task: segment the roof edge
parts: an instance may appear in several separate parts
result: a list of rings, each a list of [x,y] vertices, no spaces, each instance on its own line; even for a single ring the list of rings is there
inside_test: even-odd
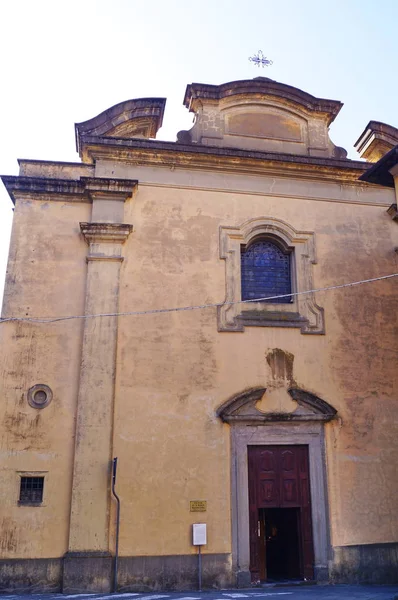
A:
[[[384,155],[378,162],[374,164],[359,177],[359,180],[380,185],[387,187],[394,188],[395,186],[394,177],[389,171],[398,164],[398,144]]]
[[[117,104],[107,109],[91,119],[81,122],[75,124],[76,149],[79,153],[81,147],[80,140],[83,135],[111,136],[116,135],[118,131],[122,128],[126,131],[126,126],[130,123],[130,132],[126,135],[127,139],[134,136],[134,124],[139,124],[140,128],[139,137],[154,138],[162,125],[166,102],[166,98],[155,98],[145,98],[131,99]]]
[[[371,120],[367,125],[355,143],[354,146],[360,156],[370,161],[375,163],[392,148],[398,144],[398,129],[388,124],[381,122]]]
[[[240,94],[260,93],[280,97],[303,106],[308,109],[318,112],[326,112],[329,116],[328,125],[333,121],[343,106],[343,102],[327,99],[318,98],[298,88],[267,78],[260,77],[248,80],[239,80],[217,85],[197,83],[188,84],[185,93],[183,103],[185,107],[192,111],[192,100],[199,99],[218,100]]]
[[[174,151],[189,154],[201,154],[239,158],[249,158],[261,160],[266,160],[332,167],[338,167],[348,169],[364,171],[370,163],[344,158],[335,158],[303,155],[254,150],[249,150],[237,148],[211,146],[200,144],[155,140],[141,139],[137,138],[131,139],[88,136],[83,136],[82,141],[86,148],[93,146],[114,146],[120,148],[124,146],[127,148],[144,149],[157,151],[162,150],[170,152]]]

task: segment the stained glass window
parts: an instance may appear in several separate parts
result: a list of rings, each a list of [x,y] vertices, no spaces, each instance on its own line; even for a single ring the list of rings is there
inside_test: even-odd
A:
[[[291,294],[291,254],[283,251],[278,245],[270,241],[259,241],[250,245],[247,249],[242,248],[241,253],[241,270],[242,300],[246,300],[280,295]],[[275,299],[268,301],[271,303],[288,303],[292,302],[292,298],[288,296],[283,298]]]

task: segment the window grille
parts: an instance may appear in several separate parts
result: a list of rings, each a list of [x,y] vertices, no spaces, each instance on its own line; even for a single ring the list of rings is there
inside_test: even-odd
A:
[[[22,476],[21,478],[19,504],[38,504],[42,503],[43,499],[44,481],[44,477]]]
[[[259,241],[250,245],[247,249],[242,246],[241,253],[241,272],[242,300],[250,300],[258,298],[289,294],[291,293],[291,256],[289,252],[285,252],[272,242],[268,241]],[[292,297],[286,296],[287,297],[265,301],[271,303],[288,303],[292,302]]]

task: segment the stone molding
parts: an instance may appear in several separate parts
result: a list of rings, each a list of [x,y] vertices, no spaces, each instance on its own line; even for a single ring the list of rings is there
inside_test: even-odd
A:
[[[93,136],[84,136],[84,160],[89,164],[102,160],[113,160],[132,165],[158,166],[163,168],[206,169],[217,172],[244,173],[262,175],[291,175],[324,182],[327,180],[340,183],[346,182],[361,187],[358,178],[367,167],[369,163],[345,159],[331,158],[283,153],[220,147],[188,143],[181,143],[142,139],[97,138]]]
[[[250,414],[254,408],[258,412],[254,405],[260,400],[266,391],[266,387],[256,387],[254,388],[250,388],[231,397],[218,408],[215,414],[225,422],[229,422],[229,417],[240,414],[244,415],[244,410],[247,406]]]
[[[331,405],[314,394],[298,388],[288,388],[288,393],[299,404],[294,412],[278,414],[262,412],[256,408],[256,404],[263,396],[266,391],[266,387],[253,387],[234,395],[221,405],[216,412],[217,416],[231,426],[231,483],[233,568],[236,575],[238,587],[251,586],[250,562],[248,491],[249,487],[247,454],[249,445],[308,445],[310,465],[310,481],[314,550],[314,573],[316,581],[327,581],[329,571],[330,547],[328,515],[324,431],[323,423],[334,418],[337,412]]]
[[[329,576],[329,563],[331,556],[331,550],[329,530],[326,474],[324,433],[322,422],[288,422],[278,421],[273,423],[267,422],[251,425],[246,422],[239,422],[231,424],[231,493],[232,515],[232,561],[238,587],[251,587],[250,564],[248,481],[248,446],[255,445],[307,445],[309,450],[311,507],[312,516],[314,551],[314,576],[316,581],[321,582],[327,581]]]
[[[336,416],[337,412],[331,405],[317,396],[304,390],[296,388],[291,388],[287,390],[292,399],[296,401],[298,405],[297,409],[291,413],[269,413],[258,410],[256,406],[266,392],[266,388],[262,387],[258,387],[245,390],[233,396],[220,406],[216,412],[217,416],[227,423],[234,423],[259,424],[269,422],[281,422],[324,421],[328,421],[332,419]]]
[[[370,121],[354,145],[355,148],[362,158],[374,163],[379,160],[393,148],[398,144],[398,129],[390,125],[376,121]]]
[[[314,411],[318,413],[319,417],[323,420],[328,421],[332,419],[337,415],[337,410],[328,403],[314,394],[310,392],[297,388],[291,388],[287,391],[293,399],[301,406]]]
[[[198,103],[202,101],[215,101],[245,94],[251,95],[256,94],[273,96],[279,98],[284,101],[299,105],[309,111],[312,111],[327,115],[327,124],[329,125],[335,118],[341,109],[343,104],[339,101],[317,98],[304,91],[289,85],[284,84],[266,77],[258,77],[254,79],[233,81],[219,85],[215,85],[196,83],[189,84],[186,89],[183,103],[189,110],[194,112]]]
[[[398,144],[388,152],[362,174],[358,180],[379,185],[393,188],[395,187],[394,176],[394,172],[398,163]],[[397,175],[395,172],[395,178]]]
[[[89,244],[105,242],[117,242],[123,244],[133,230],[133,225],[121,223],[106,223],[80,222],[80,228],[86,242]]]
[[[133,229],[133,225],[121,223],[111,223],[81,222],[80,225],[81,232],[86,242],[89,246],[88,254],[86,258],[87,262],[94,261],[110,261],[123,262],[122,250],[122,246],[125,242]]]
[[[292,292],[299,292],[313,289],[313,266],[316,262],[315,241],[313,232],[295,230],[292,226],[280,220],[268,216],[248,220],[239,227],[225,226],[220,226],[220,258],[226,261],[226,292],[225,303],[217,308],[218,331],[228,331],[243,332],[246,326],[299,327],[302,333],[309,334],[325,334],[324,317],[324,311],[316,302],[314,293],[295,296],[293,302],[284,304],[258,303],[239,304],[241,297],[241,284],[240,261],[241,246],[249,244],[253,239],[263,237],[276,238],[287,248],[292,249]]]
[[[259,77],[249,80],[235,81],[217,86],[194,83],[187,87],[184,103],[190,111],[195,113],[195,123],[189,131],[178,132],[177,141],[208,146],[226,147],[275,152],[285,152],[293,155],[312,156],[346,159],[347,153],[343,148],[336,147],[330,139],[328,128],[342,107],[342,102],[317,98],[297,88],[263,77]]]
[[[127,200],[132,194],[138,183],[138,181],[136,180],[109,178],[81,177],[80,181],[84,186],[84,191],[89,194],[89,195],[92,200],[96,199],[119,200]]]
[[[86,121],[75,124],[76,147],[78,152],[82,153],[82,136],[85,135],[126,138],[128,139],[134,137],[154,138],[162,124],[166,100],[165,98],[141,98],[129,100],[119,103],[104,111],[95,117]]]
[[[9,176],[2,176],[2,180],[14,204],[17,196],[20,195],[31,197],[33,199],[41,199],[42,197],[47,201],[65,201],[91,202],[98,198],[110,200],[125,200],[131,196],[138,184],[137,180],[107,178],[83,177],[77,180],[33,177]]]

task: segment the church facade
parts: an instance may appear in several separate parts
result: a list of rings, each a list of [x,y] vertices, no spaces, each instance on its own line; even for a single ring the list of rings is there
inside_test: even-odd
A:
[[[193,524],[206,524],[206,540],[201,539],[202,575],[204,587],[252,586],[264,581],[307,579],[322,582],[396,582],[398,575],[398,519],[397,277],[398,228],[394,177],[398,178],[398,129],[371,120],[355,145],[363,160],[353,160],[330,140],[328,129],[343,105],[263,77],[220,85],[188,84],[183,103],[195,115],[192,130],[179,132],[175,143],[156,140],[167,101],[161,97],[125,101],[75,127],[80,163],[20,160],[20,176],[2,178],[15,206],[0,333],[2,385],[0,590],[121,591],[196,588],[198,575],[198,547],[192,544]],[[117,473],[112,487],[113,458],[117,457]]]

